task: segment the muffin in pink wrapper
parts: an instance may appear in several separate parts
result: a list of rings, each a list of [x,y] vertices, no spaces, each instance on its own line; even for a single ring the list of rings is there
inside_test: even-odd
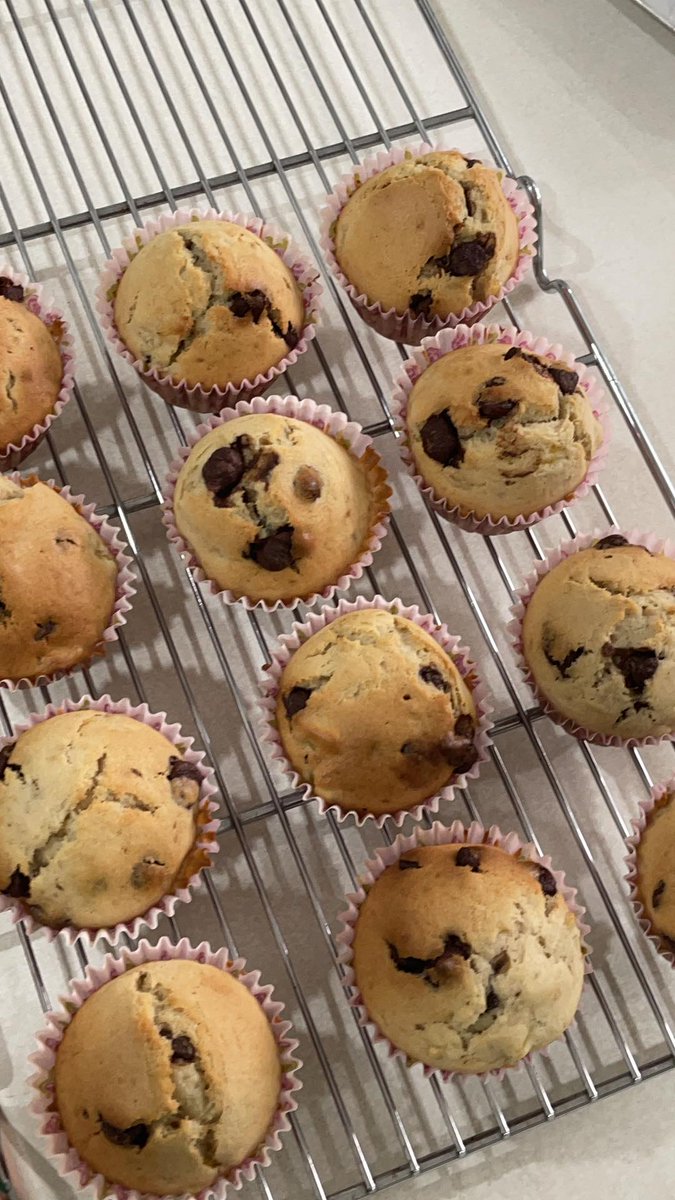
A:
[[[36,449],[72,395],[75,359],[72,339],[62,314],[46,300],[41,285],[30,280],[28,276],[3,265],[0,269],[0,358],[4,395],[0,391],[0,472],[13,470]]]
[[[325,607],[279,639],[272,651],[256,710],[258,734],[292,788],[302,788],[307,799],[318,800],[320,813],[333,813],[341,821],[351,816],[359,826],[371,819],[381,828],[388,817],[399,827],[407,815],[416,820],[438,811],[440,802],[452,800],[454,791],[476,778],[488,754],[491,705],[467,650],[460,641],[418,608],[377,596]]]
[[[197,428],[168,471],[163,518],[167,534],[199,582],[207,582],[212,595],[219,595],[226,604],[241,602],[246,608],[270,611],[329,599],[358,579],[372,562],[388,527],[391,491],[386,472],[371,440],[357,423],[310,399],[275,396],[240,402]]]
[[[322,247],[328,265],[362,319],[384,337],[417,345],[427,336],[461,323],[470,325],[513,290],[530,268],[537,238],[534,211],[524,190],[499,170],[461,152],[424,144],[377,152],[340,180],[322,208]]]
[[[219,213],[214,210],[181,209],[137,228],[105,264],[97,290],[96,305],[103,329],[109,341],[150,387],[168,403],[211,414],[258,395],[304,353],[315,334],[321,291],[316,265],[293,244],[289,234],[253,215]]]
[[[118,637],[118,629],[125,622],[135,590],[131,562],[116,527],[97,511],[94,505],[53,482],[13,473],[0,478],[0,685],[10,689],[43,685],[88,665]]]
[[[74,981],[60,1009],[49,1013],[31,1061],[37,1070],[28,1081],[34,1095],[31,1108],[38,1124],[45,1156],[76,1192],[96,1200],[157,1200],[170,1195],[186,1200],[223,1200],[229,1187],[238,1189],[282,1147],[281,1137],[290,1127],[289,1116],[297,1107],[300,1062],[294,1054],[298,1044],[271,987],[260,983],[260,972],[248,970],[243,959],[231,960],[226,949],[213,951],[206,942],[194,947],[184,938],[176,946],[164,937],[153,947],[144,939],[133,952],[123,947],[121,957],[107,956],[100,967],[88,966],[84,979]]]
[[[445,1082],[458,1074],[501,1077],[562,1036],[575,1017],[589,963],[583,910],[561,872],[514,833],[502,834],[496,825],[487,830],[476,821],[466,828],[457,820],[449,828],[437,822],[378,850],[375,858],[366,863],[359,890],[349,897],[338,938],[348,1000],[374,1039],[409,1067],[420,1066],[425,1076],[438,1073]]]
[[[626,532],[615,527],[579,536],[565,542],[539,562],[518,592],[509,629],[520,669],[546,714],[574,737],[604,745],[621,746],[651,745],[673,736],[675,724],[675,543],[634,530]]]
[[[631,903],[640,927],[650,941],[671,966],[675,967],[675,775],[670,780],[654,787],[647,799],[640,802],[638,815],[632,822],[633,833],[627,840],[627,878]]]
[[[124,936],[136,940],[143,927],[156,928],[161,916],[172,916],[180,902],[188,903],[205,867],[210,865],[217,852],[213,772],[177,724],[167,723],[165,713],[151,713],[146,704],[134,706],[129,700],[114,701],[107,695],[96,701],[89,697],[50,706],[0,741],[0,911],[9,911],[14,922],[22,920],[29,933],[42,929],[50,942],[60,933],[71,946],[78,938],[93,944],[102,937],[115,946]],[[25,778],[31,779],[31,796],[39,801],[39,821],[26,805]]]
[[[442,330],[435,338],[425,338],[395,380],[392,409],[401,440],[401,455],[407,470],[426,499],[439,514],[466,531],[492,535],[521,530],[559,512],[588,493],[606,459],[609,441],[608,412],[602,392],[591,373],[558,345],[515,328],[477,324]]]

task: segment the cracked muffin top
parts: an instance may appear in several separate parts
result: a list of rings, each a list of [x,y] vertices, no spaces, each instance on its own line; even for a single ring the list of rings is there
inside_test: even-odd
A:
[[[646,825],[636,849],[635,857],[636,867],[635,890],[644,910],[644,917],[652,924],[649,932],[659,937],[663,949],[671,953],[675,952],[675,792],[671,789],[656,801],[653,809],[647,814]]]
[[[3,276],[0,280],[0,453],[11,444],[16,445],[52,412],[58,399],[63,376],[63,366],[58,342],[48,326],[24,305],[24,288]]]
[[[67,1137],[82,1159],[109,1182],[157,1195],[195,1195],[258,1150],[272,1122],[281,1088],[281,1066],[277,1046],[266,1016],[257,1000],[239,980],[215,967],[188,960],[168,960],[131,968],[89,996],[67,1027],[55,1059],[55,1100]]]
[[[309,637],[292,656],[281,676],[275,717],[283,747],[296,772],[325,801],[362,814],[399,812],[425,801],[473,766],[479,756],[475,745],[476,713],[472,693],[452,659],[425,630],[402,616],[378,609],[345,614]]]
[[[538,688],[564,717],[593,732],[625,738],[659,736],[675,731],[675,561],[663,554],[652,554],[642,546],[628,544],[623,535],[613,534],[564,559],[540,580],[526,608],[522,629],[523,654]]]
[[[207,389],[250,381],[279,363],[300,340],[304,319],[303,296],[291,270],[267,243],[245,228],[225,220],[200,220],[162,232],[140,249],[121,276],[114,302],[114,315],[119,336],[146,370],[156,368],[174,381]]]
[[[519,254],[518,222],[501,187],[501,172],[453,151],[435,151],[416,158],[412,156],[363,182],[349,199],[336,220],[334,235],[336,259],[351,284],[372,304],[379,303],[383,310],[446,317],[497,294],[516,268]]]
[[[417,471],[438,496],[463,513],[492,518],[528,516],[571,495],[585,477],[590,462],[602,442],[602,430],[578,376],[567,364],[499,343],[475,344],[449,352],[427,368],[413,385],[408,402],[407,421],[410,446]]]
[[[197,815],[201,776],[195,765],[186,762],[170,741],[153,728],[127,715],[84,710],[52,717],[21,734],[15,743],[0,751],[0,892],[24,903],[39,922],[53,927],[102,928],[132,920],[186,883],[205,861],[205,851],[196,849]]]
[[[412,1059],[442,1070],[477,1073],[510,1066],[559,1037],[573,1020],[583,986],[584,960],[579,927],[549,870],[490,845],[447,845],[420,847],[406,853],[372,884],[358,914],[353,945],[355,979],[369,1014],[389,1040]]]
[[[99,644],[109,623],[115,601],[117,570],[115,559],[95,529],[57,490],[29,477],[18,484],[5,477],[0,479],[0,678],[15,680],[71,669],[88,660]]]
[[[338,440],[307,422],[273,413],[247,414],[217,426],[195,445],[177,477],[174,499],[175,523],[209,578],[238,597],[270,601],[307,597],[335,582],[364,552],[372,527],[389,510],[386,474],[372,448],[358,460]]]

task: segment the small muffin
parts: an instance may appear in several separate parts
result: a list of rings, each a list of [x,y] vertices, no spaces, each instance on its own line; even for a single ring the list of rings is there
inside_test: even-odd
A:
[[[115,323],[121,340],[146,370],[156,368],[174,381],[207,389],[251,381],[280,362],[299,341],[304,321],[303,296],[292,272],[276,252],[254,233],[229,221],[199,220],[164,231],[141,248],[131,261],[120,279],[114,302]]]
[[[355,979],[369,1015],[393,1044],[414,1060],[448,1071],[479,1073],[514,1065],[527,1054],[556,1040],[573,1020],[583,987],[584,958],[579,927],[549,870],[492,846],[447,844],[415,848],[375,880],[358,914],[353,945]]]
[[[410,446],[417,471],[440,498],[467,515],[493,518],[527,516],[570,496],[585,477],[591,460],[602,442],[602,430],[576,372],[562,362],[498,343],[474,344],[448,353],[427,368],[413,386],[409,397],[407,421]]]
[[[519,251],[518,223],[501,186],[501,173],[455,151],[436,151],[417,157],[411,156],[360,184],[339,214],[334,233],[336,259],[351,284],[372,304],[379,303],[382,309],[445,318],[498,294],[517,266]]]
[[[97,532],[56,489],[29,478],[18,484],[0,477],[0,676],[14,681],[74,668],[88,660],[101,641],[111,618],[115,600],[117,569],[115,559]]]
[[[281,1082],[281,1066],[276,1043],[265,1013],[249,990],[229,973],[188,959],[150,962],[128,970],[93,993],[73,1016],[57,1052],[55,1070],[56,1104],[67,1138],[83,1160],[110,1183],[159,1195],[196,1194],[260,1149],[277,1108]]]
[[[653,809],[647,815],[646,825],[636,849],[635,858],[636,873],[635,882],[636,895],[644,910],[644,918],[650,922],[651,928],[649,932],[659,938],[663,948],[671,953],[675,953],[675,791],[669,789],[655,804]]]
[[[174,499],[175,525],[194,553],[207,576],[221,588],[231,590],[235,596],[269,601],[305,598],[335,582],[362,554],[374,524],[388,508],[384,469],[376,473],[381,484],[379,496],[371,486],[376,456],[371,450],[358,460],[332,436],[307,422],[269,412],[242,416],[217,426],[196,444],[177,477]]]
[[[104,928],[139,917],[166,895],[184,886],[205,860],[204,852],[197,849],[197,814],[201,775],[161,733],[127,715],[84,710],[54,716],[21,734],[15,743],[0,751],[0,892],[22,901],[39,922],[53,927]]]
[[[408,619],[389,612],[372,609],[343,615],[311,636],[294,654],[281,675],[276,711],[276,721],[283,748],[296,772],[322,800],[359,813],[383,814],[404,811],[428,799],[472,767],[479,757],[475,742],[477,719],[472,693],[452,659],[426,631]]]
[[[628,738],[658,737],[675,731],[675,561],[663,554],[652,554],[642,546],[628,544],[624,537],[613,534],[562,560],[540,580],[526,608],[522,631],[523,655],[537,687],[561,716],[594,733]]]
[[[63,376],[63,366],[59,347],[52,330],[24,305],[24,288],[4,276],[0,280],[0,454],[11,444],[16,445],[52,412],[58,400]]]

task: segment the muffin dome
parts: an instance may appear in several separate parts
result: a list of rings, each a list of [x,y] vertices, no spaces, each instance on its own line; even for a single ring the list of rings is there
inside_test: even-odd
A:
[[[196,444],[178,475],[174,498],[175,525],[212,581],[240,597],[270,601],[308,597],[335,582],[364,552],[372,527],[388,509],[385,473],[371,449],[358,460],[332,436],[307,422],[269,412],[241,416],[217,426]]]
[[[71,669],[89,658],[101,641],[110,621],[115,599],[117,571],[115,559],[97,532],[58,491],[38,481],[24,480],[22,485],[0,477],[0,677],[15,680]]]
[[[0,751],[0,891],[25,903],[37,920],[54,927],[105,928],[143,914],[166,894],[184,886],[204,860],[204,852],[196,850],[197,826],[196,819],[201,777],[196,767],[184,761],[172,743],[151,727],[126,715],[83,710],[55,716],[22,733],[14,744]]]
[[[252,380],[280,362],[299,341],[304,323],[303,297],[291,270],[276,252],[255,234],[237,224],[219,220],[199,220],[164,231],[143,246],[130,262],[120,280],[114,301],[115,324],[121,339],[146,370],[155,368],[175,381],[210,389]]]
[[[373,304],[402,313],[409,309],[416,315],[448,317],[497,294],[517,266],[519,251],[517,220],[501,187],[501,173],[455,151],[436,151],[420,156],[408,155],[405,160],[364,181],[351,196],[337,218],[334,233],[336,259],[351,284]]]
[[[386,611],[367,610],[345,614],[312,635],[295,652],[282,673],[275,716],[283,747],[295,771],[321,798],[346,810],[377,814],[398,812],[423,802],[471,768],[479,757],[475,742],[477,719],[472,693],[451,658],[427,632],[406,618]]]
[[[264,1011],[246,987],[229,973],[187,959],[150,962],[129,970],[102,986],[87,999],[67,1027],[56,1056],[55,1075],[56,1103],[68,1139],[82,1159],[109,1182],[159,1195],[196,1194],[258,1150],[274,1117],[281,1085],[281,1067],[276,1043]]]
[[[494,518],[528,516],[571,495],[587,474],[590,461],[602,442],[602,429],[594,414],[586,393],[579,385],[578,374],[562,362],[498,343],[475,344],[449,352],[426,369],[413,386],[409,398],[407,416],[410,447],[417,471],[440,498],[465,514]]]
[[[0,453],[11,444],[16,445],[53,411],[58,399],[63,375],[63,368],[59,348],[47,325],[23,304],[23,287],[3,278],[0,282]]]
[[[513,1065],[531,1051],[542,1048],[562,1034],[574,1017],[582,991],[584,964],[580,930],[550,871],[490,845],[448,845],[423,846],[406,853],[372,884],[358,914],[353,945],[353,964],[357,986],[369,1015],[387,1037],[411,1059],[449,1071],[478,1073]]]
[[[537,686],[560,715],[595,733],[628,738],[656,737],[675,731],[675,561],[662,554],[652,554],[642,546],[628,544],[623,536],[611,534],[590,548],[576,552],[551,569],[539,582],[527,606],[523,623],[523,654]]]
[[[637,896],[644,910],[644,917],[651,925],[649,932],[659,938],[664,949],[675,953],[675,791],[669,789],[655,804],[654,808],[647,815],[646,825],[635,852],[636,873],[635,888]]]

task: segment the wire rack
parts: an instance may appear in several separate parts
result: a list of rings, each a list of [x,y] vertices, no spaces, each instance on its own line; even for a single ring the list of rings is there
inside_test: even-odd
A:
[[[342,899],[383,834],[322,817],[282,787],[253,736],[248,710],[270,642],[292,619],[222,608],[196,586],[166,544],[159,513],[165,468],[196,422],[189,413],[164,407],[105,346],[92,307],[100,262],[133,223],[190,204],[262,213],[290,229],[320,263],[317,212],[324,191],[367,150],[426,138],[483,152],[512,174],[516,173],[477,98],[430,0],[407,4],[286,0],[81,0],[56,6],[52,0],[4,0],[0,46],[1,143],[0,242],[8,259],[44,282],[71,319],[79,349],[77,394],[30,465],[84,493],[115,517],[135,557],[140,593],[119,642],[105,660],[67,681],[0,700],[4,730],[51,699],[110,691],[167,710],[208,751],[223,799],[220,858],[195,899],[157,931],[228,946],[260,968],[286,1003],[301,1040],[305,1085],[284,1150],[250,1188],[266,1197],[358,1198],[643,1080],[675,1065],[674,1007],[668,973],[637,932],[622,884],[622,846],[637,801],[652,781],[672,771],[672,747],[631,753],[576,744],[544,719],[519,680],[503,629],[513,588],[543,548],[580,529],[641,523],[666,533],[675,510],[675,494],[662,463],[569,285],[546,274],[539,191],[532,178],[520,176],[539,214],[539,250],[533,279],[494,315],[560,339],[601,376],[613,402],[615,434],[611,462],[630,470],[630,496],[616,469],[592,497],[529,533],[488,540],[464,535],[429,512],[399,464],[389,411],[390,380],[406,353],[363,327],[327,273],[325,311],[318,338],[281,387],[328,402],[366,425],[391,469],[396,505],[390,536],[358,589],[417,603],[468,641],[493,692],[496,709],[495,743],[481,779],[443,814],[511,827],[553,856],[578,886],[593,925],[594,967],[577,1022],[551,1053],[499,1083],[470,1080],[446,1085],[402,1068],[373,1047],[344,1001],[334,939]],[[30,1141],[22,1084],[31,1032],[65,985],[99,955],[34,936],[8,923],[0,926],[1,1024],[18,1083],[0,1093],[6,1117]],[[425,76],[406,68],[412,43]]]

